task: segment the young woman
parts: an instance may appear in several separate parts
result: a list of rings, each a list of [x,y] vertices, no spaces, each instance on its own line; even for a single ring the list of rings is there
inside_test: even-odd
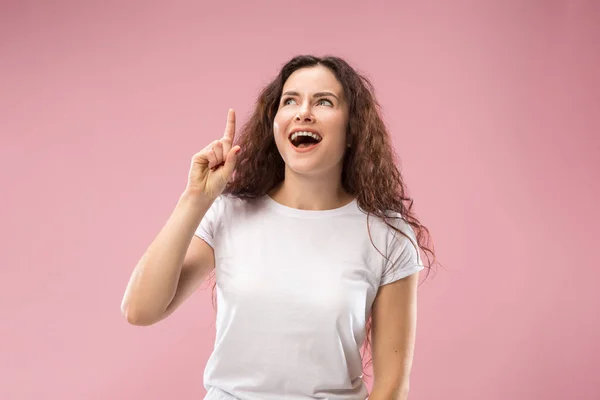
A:
[[[216,279],[217,319],[216,341],[204,375],[207,399],[275,400],[290,399],[407,399],[415,338],[418,272],[424,268],[419,249],[433,253],[427,246],[428,232],[411,213],[412,200],[406,196],[401,174],[396,166],[388,132],[382,122],[370,83],[339,57],[298,56],[287,63],[276,78],[261,92],[253,114],[242,130],[240,140],[234,146],[235,114],[230,109],[224,135],[193,156],[187,186],[167,222],[134,269],[121,308],[130,324],[151,325],[171,314],[214,270]],[[374,378],[372,391],[369,395],[363,380],[362,344],[371,345]]]

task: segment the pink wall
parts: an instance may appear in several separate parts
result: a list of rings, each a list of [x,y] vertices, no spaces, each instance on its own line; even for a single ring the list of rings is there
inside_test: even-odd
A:
[[[403,170],[421,220],[433,231],[440,260],[446,267],[421,287],[418,343],[412,378],[412,400],[503,400],[600,399],[600,333],[597,286],[599,279],[600,111],[600,2],[590,1],[389,2],[385,5],[342,2],[278,2],[278,8],[263,2],[182,3],[158,2],[2,2],[0,13],[0,202],[2,265],[0,272],[0,399],[200,399],[204,393],[202,378],[204,363],[211,352],[214,324],[209,289],[198,293],[168,320],[148,328],[129,327],[120,313],[120,302],[132,267],[165,221],[184,186],[191,155],[222,134],[227,108],[233,107],[244,122],[257,93],[288,58],[299,53],[334,53],[345,57],[372,78],[403,163]]]

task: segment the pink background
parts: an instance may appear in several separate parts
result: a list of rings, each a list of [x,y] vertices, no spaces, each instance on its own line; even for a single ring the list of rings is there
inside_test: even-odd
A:
[[[120,303],[131,269],[168,217],[185,184],[191,155],[223,133],[227,108],[237,109],[239,125],[245,121],[259,89],[271,79],[286,60],[299,53],[338,54],[371,77],[402,160],[402,168],[421,221],[432,230],[443,269],[421,286],[418,337],[412,380],[411,400],[503,400],[600,399],[599,245],[600,147],[600,1],[377,2],[322,1],[284,2],[40,2],[3,0],[0,12],[0,97],[1,265],[0,399],[201,399],[203,366],[212,348],[214,319],[209,290],[200,291],[167,320],[149,328],[130,327],[120,313]]]

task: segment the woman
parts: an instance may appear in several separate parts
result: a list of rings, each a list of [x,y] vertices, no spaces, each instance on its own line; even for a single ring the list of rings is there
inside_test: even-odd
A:
[[[287,63],[277,77],[261,92],[253,114],[243,129],[239,143],[234,146],[235,114],[230,109],[223,138],[215,141],[193,157],[187,185],[171,217],[135,267],[124,297],[122,310],[130,324],[150,325],[170,315],[214,270],[216,275],[217,333],[214,349],[204,374],[207,399],[372,399],[407,399],[415,336],[418,272],[424,268],[419,255],[419,247],[430,252],[423,242],[428,232],[409,211],[413,201],[406,196],[403,181],[394,161],[389,135],[381,119],[369,82],[338,57],[298,56]],[[368,394],[362,378],[363,365],[360,348],[371,343],[374,378],[372,393]]]

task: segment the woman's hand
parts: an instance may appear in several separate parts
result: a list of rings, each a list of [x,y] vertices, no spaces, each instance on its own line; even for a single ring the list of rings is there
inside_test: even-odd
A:
[[[210,200],[214,200],[223,192],[233,173],[237,160],[237,155],[240,150],[239,146],[232,147],[233,140],[235,135],[235,112],[231,108],[228,113],[224,136],[220,139],[212,142],[200,152],[195,154],[192,158],[191,166],[188,179],[187,190],[204,196]]]

